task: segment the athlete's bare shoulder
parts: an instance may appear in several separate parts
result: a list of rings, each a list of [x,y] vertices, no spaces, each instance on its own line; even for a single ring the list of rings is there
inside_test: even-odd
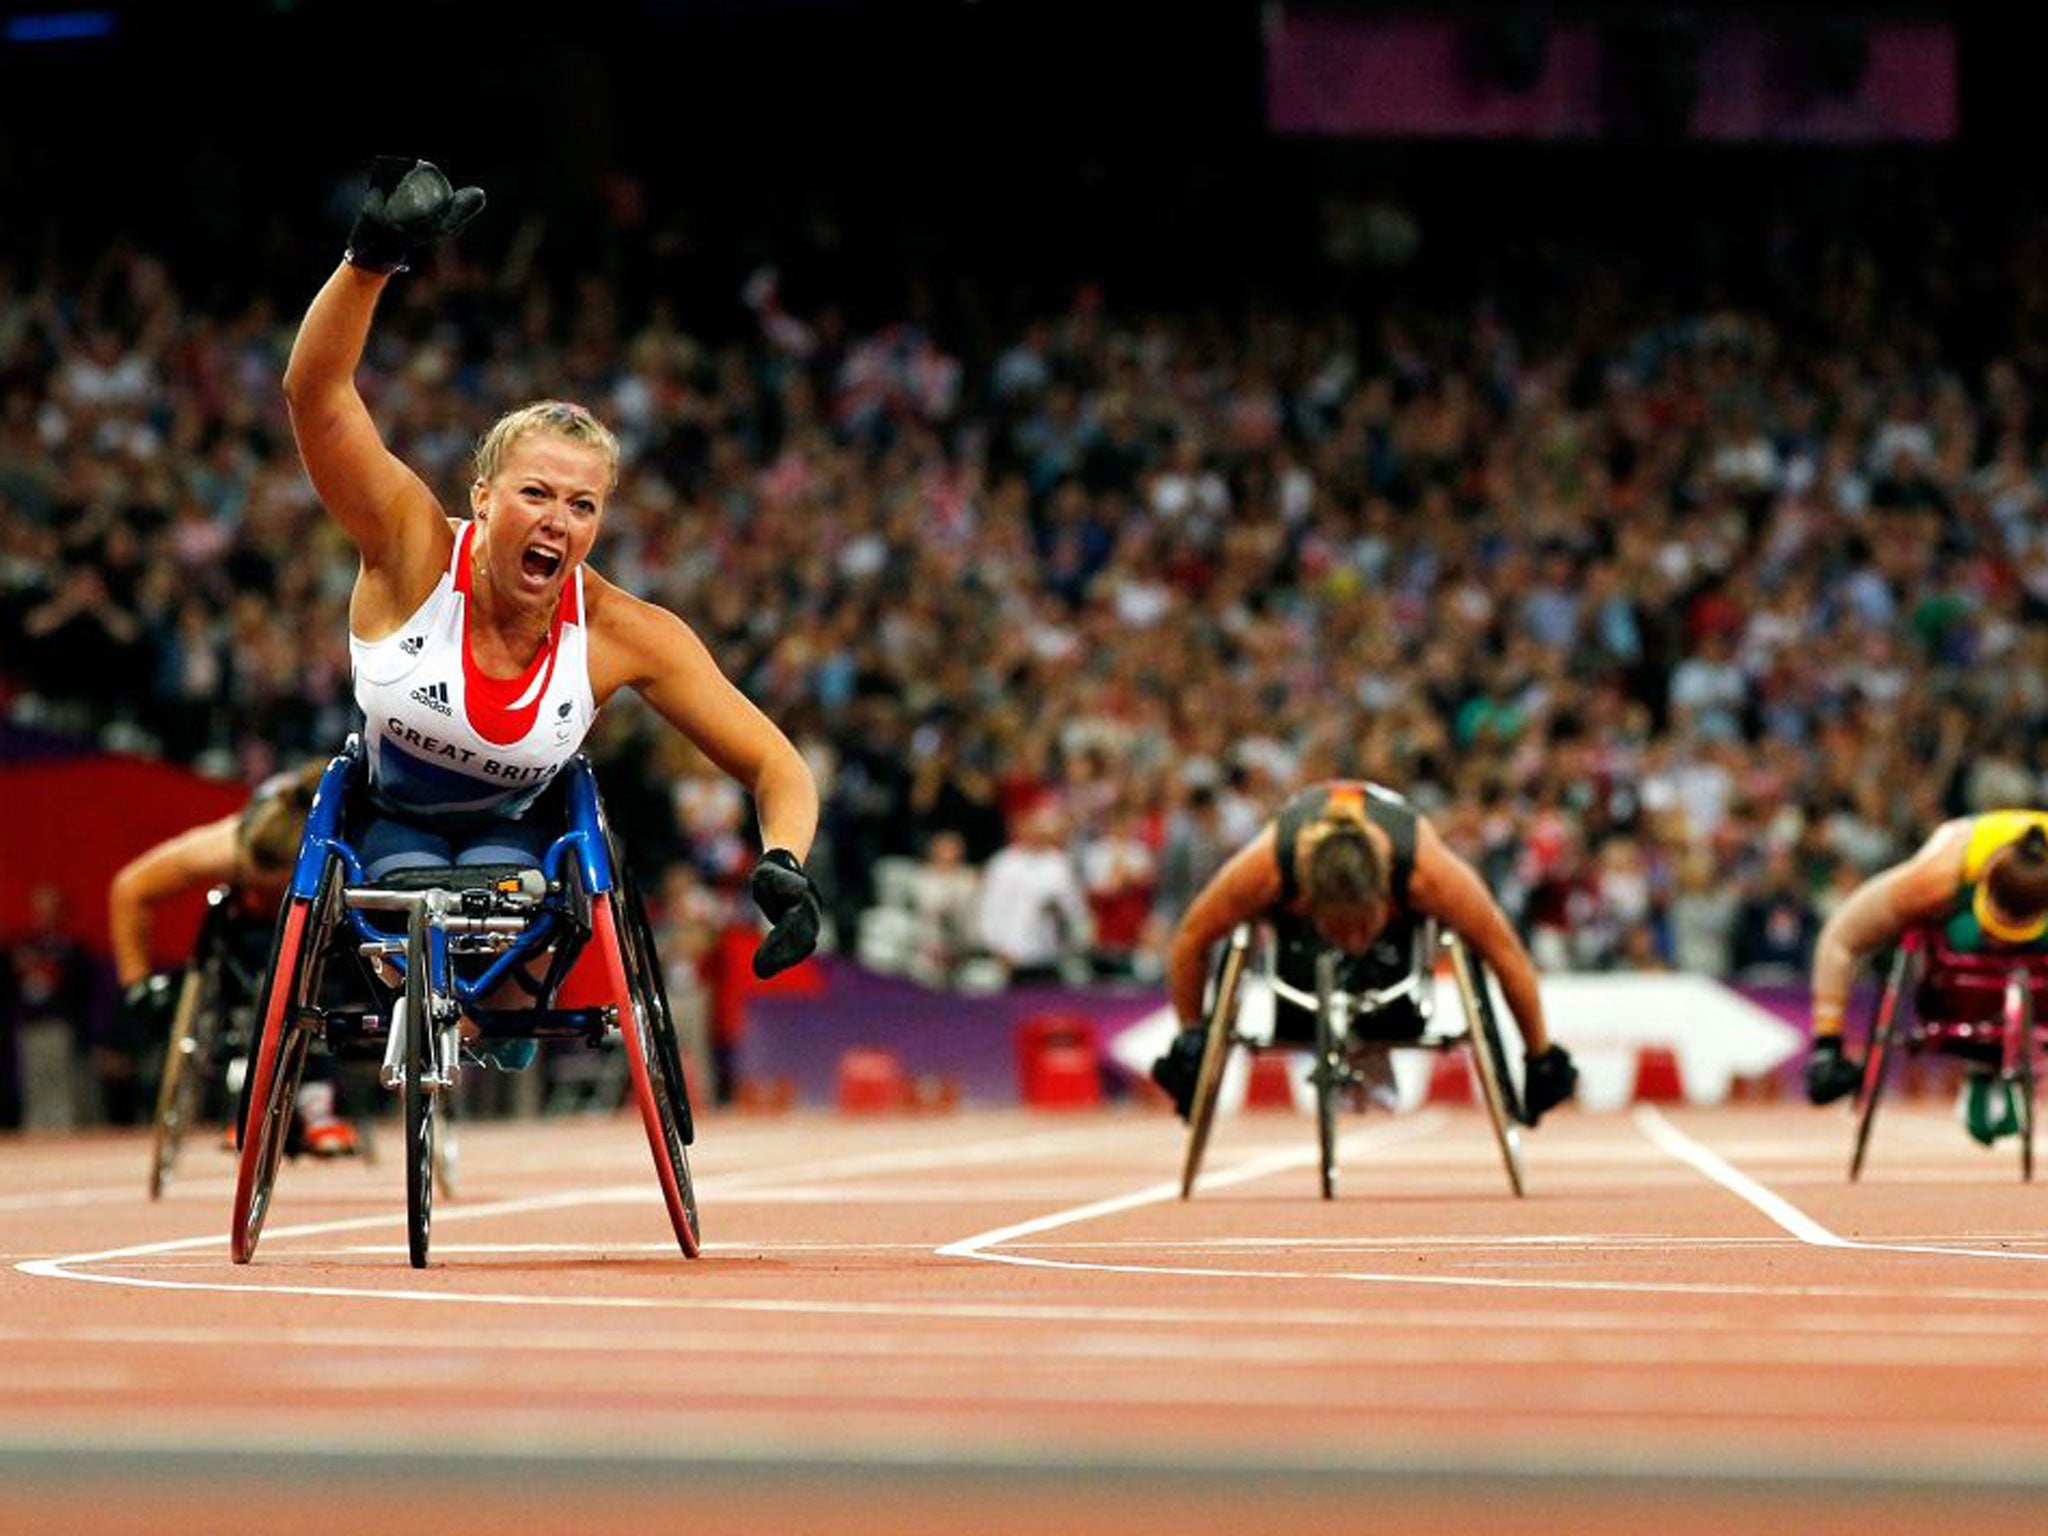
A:
[[[701,642],[685,621],[665,607],[627,592],[585,565],[583,598],[589,637],[593,690],[601,702],[620,687],[646,688],[654,679],[671,671],[694,672],[709,659]]]
[[[607,579],[587,563],[582,567],[583,585],[582,598],[586,615],[586,622],[593,635],[604,634],[624,639],[646,624],[673,617],[665,609],[628,591]]]

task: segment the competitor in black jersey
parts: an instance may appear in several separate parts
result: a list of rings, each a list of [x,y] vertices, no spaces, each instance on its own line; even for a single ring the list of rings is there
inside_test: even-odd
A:
[[[260,977],[267,960],[272,927],[297,854],[306,818],[326,762],[324,758],[272,776],[257,787],[242,809],[187,829],[141,852],[125,864],[110,883],[108,901],[109,936],[117,977],[122,987],[121,1031],[125,1040],[160,1043],[176,1005],[179,972],[152,972],[150,938],[154,914],[170,903],[214,886],[229,887],[230,939],[250,973]],[[345,1157],[359,1151],[356,1129],[336,1111],[334,1084],[326,1058],[314,1057],[298,1092],[299,1142],[316,1157]]]
[[[1315,991],[1317,956],[1333,948],[1343,956],[1336,986],[1358,992],[1396,982],[1413,962],[1413,926],[1430,918],[1464,939],[1496,976],[1523,1039],[1525,1054],[1524,1110],[1529,1124],[1573,1093],[1578,1074],[1567,1052],[1548,1037],[1534,965],[1511,925],[1475,871],[1453,851],[1406,799],[1375,784],[1335,780],[1300,792],[1217,872],[1186,910],[1170,939],[1168,983],[1181,1032],[1152,1072],[1185,1119],[1204,1045],[1203,995],[1211,948],[1245,921],[1262,920],[1274,929],[1278,978],[1305,993]],[[1314,1036],[1307,1010],[1276,996],[1276,1039],[1307,1044]]]

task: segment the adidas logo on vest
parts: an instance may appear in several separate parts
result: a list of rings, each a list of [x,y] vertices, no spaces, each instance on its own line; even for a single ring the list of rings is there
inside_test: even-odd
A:
[[[423,704],[445,716],[452,716],[452,707],[449,701],[448,686],[446,682],[435,682],[414,690],[410,696],[415,701]]]

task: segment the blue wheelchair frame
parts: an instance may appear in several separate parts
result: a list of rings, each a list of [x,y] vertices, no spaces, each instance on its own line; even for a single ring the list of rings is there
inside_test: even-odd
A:
[[[330,762],[317,787],[287,895],[311,901],[318,896],[329,858],[338,860],[352,885],[368,879],[359,852],[341,835],[350,794],[366,769],[359,750],[352,746]],[[589,761],[579,752],[559,774],[567,812],[568,828],[551,843],[539,866],[551,885],[558,884],[572,856],[586,897],[595,900],[612,893],[616,880],[607,828]],[[451,975],[445,934],[436,928],[430,937],[435,990],[453,995],[466,1012],[478,1008],[516,967],[553,944],[563,924],[556,909],[546,907],[538,915],[526,934],[472,979]],[[395,936],[376,927],[361,910],[346,908],[345,917],[364,942],[379,945]],[[385,958],[403,984],[406,961],[401,953]],[[563,974],[585,937],[580,935],[558,968]]]
[[[529,866],[498,864],[403,870],[371,880],[349,835],[350,816],[368,770],[354,738],[320,777],[278,920],[247,1084],[231,1243],[237,1264],[252,1258],[268,1211],[291,1096],[311,1040],[321,1037],[331,1050],[382,1044],[384,1086],[400,1090],[406,1118],[408,1218],[413,1266],[425,1267],[442,1136],[433,1104],[454,1086],[460,1063],[473,1057],[457,1025],[465,1020],[475,1041],[578,1039],[594,1047],[620,1039],[673,1229],[686,1258],[699,1253],[698,1221],[686,1150],[694,1138],[687,1085],[649,925],[634,883],[620,864],[589,761],[579,752],[546,788],[548,814],[566,822],[541,859],[542,889],[533,890]],[[373,1008],[332,1007],[324,995],[325,967],[350,947],[382,995]],[[583,956],[590,955],[605,1003],[560,1008],[557,994]],[[531,1006],[492,1009],[482,1002],[507,981],[533,995]],[[403,933],[379,927],[369,913],[403,913]],[[489,957],[468,976],[458,974],[455,956]],[[520,967],[546,954],[546,971],[538,980]]]

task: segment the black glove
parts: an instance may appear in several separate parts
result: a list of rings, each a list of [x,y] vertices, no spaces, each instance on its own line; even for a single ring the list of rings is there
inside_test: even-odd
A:
[[[122,994],[115,1021],[115,1043],[130,1051],[146,1046],[160,1045],[167,1035],[176,1006],[183,973],[170,971],[152,974],[129,985]]]
[[[1179,1117],[1185,1121],[1190,1117],[1192,1101],[1197,1087],[1207,1031],[1199,1027],[1183,1028],[1169,1046],[1168,1050],[1153,1063],[1150,1074],[1154,1082],[1170,1096]]]
[[[1810,1103],[1817,1106],[1829,1104],[1858,1091],[1863,1078],[1863,1065],[1844,1054],[1840,1036],[1818,1036],[1813,1040],[1805,1069],[1806,1092]]]
[[[384,275],[405,269],[412,257],[437,240],[455,234],[483,208],[486,195],[477,186],[454,190],[445,175],[429,161],[379,155],[371,164],[370,184],[349,235],[345,258],[354,266]]]
[[[1523,1092],[1523,1123],[1533,1129],[1544,1114],[1573,1095],[1578,1081],[1578,1071],[1568,1052],[1559,1044],[1553,1043],[1540,1053],[1525,1057]]]
[[[810,955],[817,945],[822,921],[822,906],[818,891],[797,858],[786,849],[776,848],[766,851],[752,873],[750,885],[751,896],[771,924],[771,930],[758,947],[752,961],[757,978],[770,978]]]

